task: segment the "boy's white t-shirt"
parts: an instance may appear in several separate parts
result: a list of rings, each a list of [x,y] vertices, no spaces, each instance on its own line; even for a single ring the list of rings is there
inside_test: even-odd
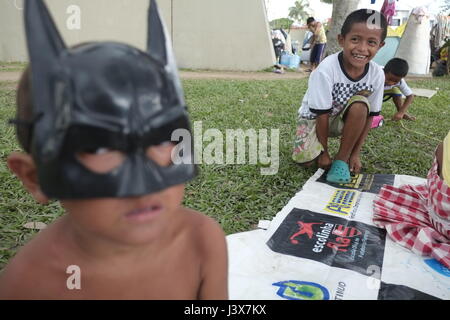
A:
[[[315,119],[319,114],[329,113],[333,116],[337,114],[343,109],[350,98],[355,95],[362,95],[368,98],[370,105],[370,116],[380,115],[383,99],[385,75],[381,66],[371,61],[367,64],[364,72],[359,79],[353,79],[348,76],[343,67],[342,51],[329,56],[321,62],[317,69],[312,72],[309,79],[307,91],[303,98],[302,104],[298,112],[302,118],[311,119]]]
[[[385,85],[384,90],[389,90],[397,86],[402,93],[402,94],[407,97],[413,94],[412,90],[411,90],[404,79],[401,79],[401,81],[391,86],[386,86]]]

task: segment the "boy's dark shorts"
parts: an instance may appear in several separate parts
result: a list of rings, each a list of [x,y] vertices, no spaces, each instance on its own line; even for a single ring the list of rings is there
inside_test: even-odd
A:
[[[322,43],[324,44],[315,44],[313,47],[310,57],[310,62],[319,64],[321,61],[324,51],[326,44],[327,43]]]
[[[385,102],[394,97],[402,97],[403,95],[401,91],[398,87],[393,87],[393,88],[386,90],[384,90],[384,93],[383,102]]]

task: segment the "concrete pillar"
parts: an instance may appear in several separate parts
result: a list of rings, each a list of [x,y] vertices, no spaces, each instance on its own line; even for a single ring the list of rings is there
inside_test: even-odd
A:
[[[419,16],[412,13],[409,18],[407,25],[399,44],[395,57],[405,59],[409,65],[409,75],[426,75],[429,73],[430,65],[430,55],[431,51],[430,46],[430,20],[428,16]]]

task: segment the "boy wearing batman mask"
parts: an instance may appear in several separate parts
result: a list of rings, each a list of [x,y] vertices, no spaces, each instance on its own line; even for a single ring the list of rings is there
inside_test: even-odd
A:
[[[31,66],[23,75],[19,85],[16,126],[19,142],[28,154],[14,153],[8,159],[8,165],[38,202],[47,203],[49,199],[58,199],[66,212],[19,251],[0,276],[0,299],[227,299],[227,257],[225,237],[219,225],[210,218],[181,206],[184,193],[184,183],[195,177],[196,169],[192,161],[176,164],[171,161],[174,145],[171,141],[171,133],[177,129],[190,130],[184,99],[169,41],[154,0],[150,5],[148,53],[120,43],[96,43],[80,45],[71,49],[67,49],[42,0],[26,0],[25,5],[25,23]],[[74,265],[79,272],[75,288],[69,284]]]

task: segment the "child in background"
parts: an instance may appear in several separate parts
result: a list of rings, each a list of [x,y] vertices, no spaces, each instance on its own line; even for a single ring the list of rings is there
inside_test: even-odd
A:
[[[325,30],[323,26],[320,22],[315,20],[312,16],[307,19],[307,24],[308,28],[313,34],[311,45],[311,54],[310,58],[311,66],[311,71],[315,70],[322,60],[324,53],[327,41]]]
[[[403,246],[422,256],[431,256],[446,267],[450,269],[450,130],[445,139],[436,149],[432,166],[428,173],[426,183],[419,185],[404,185],[399,187],[383,186],[374,202],[374,224],[385,228],[393,240]]]
[[[335,183],[348,183],[350,179],[350,172],[359,173],[362,167],[360,159],[360,153],[366,137],[371,127],[373,117],[380,114],[382,104],[384,83],[385,79],[382,67],[371,61],[383,45],[387,34],[387,22],[383,15],[376,11],[365,9],[361,9],[351,13],[346,19],[342,27],[339,42],[343,50],[326,58],[311,75],[306,93],[299,110],[298,123],[294,147],[293,160],[298,163],[307,166],[317,163],[320,168],[328,169],[327,181]],[[339,149],[333,161],[328,151],[328,137],[342,136]],[[377,26],[376,21],[381,22]]]
[[[274,72],[277,73],[284,73],[284,69],[283,65],[280,64],[281,61],[280,61],[283,50],[285,50],[286,42],[285,44],[286,41],[281,31],[279,30],[272,30],[272,40],[275,53],[276,60],[276,64],[274,66]]]
[[[42,0],[27,0],[25,4],[25,22],[31,66],[23,75],[18,89],[17,132],[19,141],[26,152],[9,155],[8,165],[35,199],[43,205],[51,199],[59,199],[66,213],[42,231],[19,251],[0,275],[0,299],[227,299],[227,255],[225,237],[219,225],[210,218],[181,206],[185,183],[196,176],[196,168],[192,162],[177,164],[172,161],[173,144],[170,139],[175,129],[189,130],[189,121],[171,47],[154,0],[152,0],[149,15],[149,53],[123,44],[106,42],[81,45],[67,49]]]
[[[412,91],[409,87],[404,79],[408,73],[409,67],[407,61],[399,58],[393,58],[388,62],[384,68],[385,77],[384,98],[384,102],[385,102],[392,98],[397,110],[392,119],[396,121],[404,119],[413,121],[417,118],[407,113],[407,110],[415,98]],[[403,94],[406,98],[405,100],[402,98]]]

